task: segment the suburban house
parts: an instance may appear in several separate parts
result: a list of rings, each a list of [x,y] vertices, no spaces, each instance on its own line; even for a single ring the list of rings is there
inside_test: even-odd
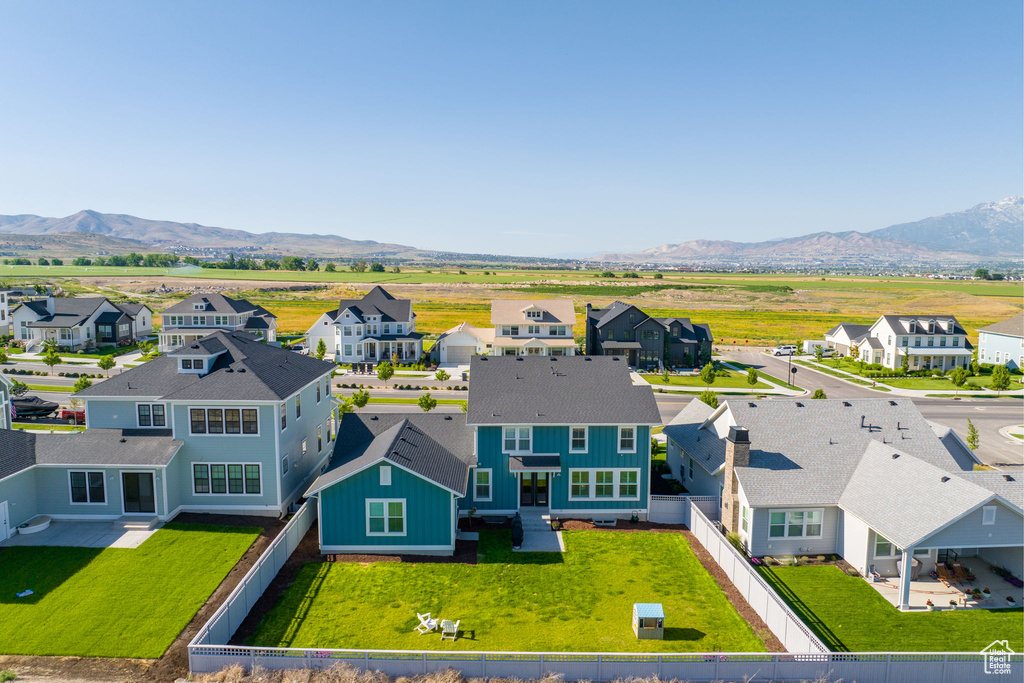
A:
[[[10,523],[15,526],[39,514],[56,518],[116,519],[126,515],[142,515],[149,519],[169,520],[182,511],[269,515],[282,515],[299,496],[329,456],[333,435],[330,377],[333,364],[266,345],[247,333],[217,331],[203,339],[100,382],[74,395],[84,402],[87,429],[80,434],[34,435],[0,429],[0,505],[10,500]]]
[[[514,515],[596,519],[647,518],[650,475],[650,429],[661,422],[651,387],[633,386],[625,360],[617,357],[551,356],[547,357],[473,356],[470,372],[473,379],[467,414],[347,414],[342,417],[330,464],[306,492],[319,506],[320,541],[322,553],[399,553],[452,555],[460,515],[503,517]]]
[[[979,329],[979,347],[978,358],[979,362],[1006,366],[1011,369],[1024,369],[1024,313]]]
[[[473,355],[490,355],[493,350],[495,335],[495,330],[491,328],[482,328],[463,322],[440,335],[431,349],[431,356],[437,363],[461,365],[469,364]]]
[[[748,552],[754,557],[837,553],[864,575],[895,576],[914,560],[925,573],[947,558],[973,557],[1008,569],[1019,578],[1024,572],[1024,484],[1018,475],[997,471],[974,471],[975,459],[958,434],[924,419],[909,399],[890,399],[726,401],[715,410],[695,399],[664,429],[668,443],[667,460],[674,474],[692,494],[720,496],[722,530],[737,533]],[[909,605],[908,581],[901,588],[899,606]]]
[[[967,367],[970,363],[973,351],[964,329],[954,316],[911,316],[883,315],[863,333],[858,334],[861,326],[842,324],[829,331],[825,336],[826,343],[841,353],[846,349],[845,353],[865,362],[877,364],[893,369],[902,367],[904,355],[909,357],[909,367],[910,371],[937,369],[945,371],[958,367]]]
[[[8,335],[12,334],[10,322],[10,291],[0,291],[0,335]]]
[[[573,331],[576,320],[576,313],[571,299],[551,299],[547,300],[492,300],[491,305],[491,322],[494,327],[494,337],[491,355],[500,356],[574,356],[576,349]]]
[[[45,341],[56,340],[60,346],[74,351],[107,345],[125,345],[149,337],[152,331],[153,313],[145,304],[115,303],[106,298],[98,297],[82,298],[49,296],[45,298],[24,301],[11,310],[10,317],[15,339],[25,342],[25,347],[30,350],[42,345]]]
[[[337,309],[324,313],[309,329],[306,334],[310,350],[315,351],[322,340],[327,348],[327,356],[338,362],[374,362],[396,360],[400,362],[415,362],[422,356],[422,334],[415,331],[415,316],[410,299],[397,299],[380,286],[376,286],[361,299],[342,299]]]
[[[592,356],[611,355],[622,355],[630,366],[644,369],[679,367],[698,367],[710,361],[713,337],[709,325],[692,323],[689,318],[653,318],[634,305],[617,301],[602,309],[594,308],[588,303],[586,314],[586,332],[585,353]]]
[[[276,342],[277,321],[275,316],[264,308],[243,299],[230,298],[221,294],[210,293],[193,295],[162,311],[162,327],[158,334],[160,352],[166,353],[180,347],[189,345],[217,330],[247,332],[269,343]]]

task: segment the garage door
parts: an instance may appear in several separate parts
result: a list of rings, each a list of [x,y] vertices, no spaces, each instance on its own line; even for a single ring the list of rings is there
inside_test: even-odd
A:
[[[447,346],[446,362],[454,364],[469,364],[472,356],[475,350],[474,346]]]

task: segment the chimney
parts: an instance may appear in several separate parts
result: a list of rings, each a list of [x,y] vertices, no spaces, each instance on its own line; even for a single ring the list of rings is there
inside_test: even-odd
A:
[[[52,294],[47,297],[46,302],[46,309],[49,314],[52,315],[55,313],[55,304],[53,295]]]
[[[584,351],[583,349],[584,354],[588,354],[592,353],[593,349],[591,337],[592,331],[590,323],[590,318],[592,310],[592,304],[588,302],[586,305],[586,312],[584,320],[585,334]]]
[[[749,466],[750,458],[750,450],[749,431],[744,427],[735,425],[730,427],[726,440],[722,508],[721,520],[726,532],[739,531],[739,499],[738,494],[739,486],[735,471],[735,467],[744,467]]]

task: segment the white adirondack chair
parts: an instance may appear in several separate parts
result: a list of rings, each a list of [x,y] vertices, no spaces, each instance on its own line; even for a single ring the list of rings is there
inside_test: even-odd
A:
[[[420,622],[418,626],[414,630],[422,635],[427,633],[427,632],[436,630],[438,625],[438,619],[432,618],[430,613],[421,614],[417,613],[417,616]]]
[[[447,620],[443,620],[441,625],[442,631],[441,639],[447,639],[456,640],[461,619],[454,622]]]

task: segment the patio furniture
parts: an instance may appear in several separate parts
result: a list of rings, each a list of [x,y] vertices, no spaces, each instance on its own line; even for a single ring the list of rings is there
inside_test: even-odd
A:
[[[972,583],[976,578],[973,574],[964,568],[960,562],[953,562],[952,567],[953,573],[957,580],[962,583]]]
[[[911,581],[914,581],[918,580],[921,567],[921,561],[915,558],[912,558],[910,577]],[[897,566],[897,572],[902,579],[903,575],[902,560],[897,560],[896,564]]]
[[[948,587],[953,588],[956,580],[944,563],[940,563],[935,566],[939,576],[939,580]]]
[[[438,619],[432,618],[430,613],[421,614],[417,613],[417,616],[420,622],[418,626],[414,630],[422,635],[427,633],[427,632],[436,630],[438,625]]]
[[[442,640],[447,638],[452,640],[456,640],[458,633],[459,626],[461,619],[454,622],[446,619],[441,622],[442,633],[441,638]]]

